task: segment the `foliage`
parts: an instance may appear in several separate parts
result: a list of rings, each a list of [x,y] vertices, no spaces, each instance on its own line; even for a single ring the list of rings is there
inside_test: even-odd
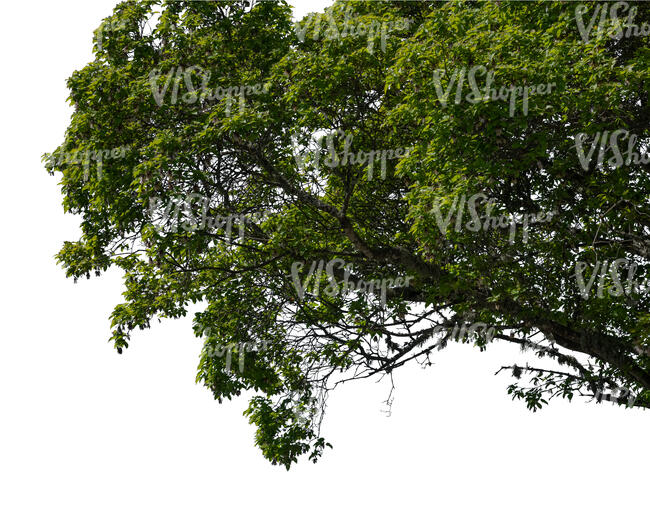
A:
[[[200,338],[210,326],[197,377],[221,401],[254,390],[247,416],[258,428],[256,442],[270,461],[288,466],[304,453],[317,460],[326,444],[318,432],[328,390],[344,381],[388,373],[414,359],[426,364],[431,353],[445,347],[458,323],[483,323],[497,329],[494,339],[522,346],[549,364],[543,368],[509,367],[517,380],[508,390],[536,410],[552,396],[584,395],[600,398],[604,390],[626,389],[634,394],[635,406],[650,407],[650,321],[648,296],[640,292],[584,298],[575,277],[576,263],[627,259],[638,277],[647,279],[650,180],[646,162],[581,166],[575,136],[623,129],[637,136],[640,149],[648,146],[650,59],[647,36],[611,38],[616,20],[598,18],[587,43],[576,26],[575,4],[554,2],[335,2],[324,18],[312,15],[295,26],[285,2],[207,2],[142,0],[119,3],[92,61],[68,80],[74,115],[58,153],[128,147],[124,157],[91,164],[47,159],[48,171],[60,172],[65,211],[83,216],[81,240],[65,243],[57,258],[74,279],[117,266],[124,271],[125,301],[112,312],[113,343],[120,352],[128,346],[132,329],[148,327],[154,317],[182,318],[192,306],[203,306],[195,316],[195,332]],[[263,218],[246,225],[246,237],[231,243],[223,230],[156,231],[152,197],[165,204],[190,194],[210,199],[210,216],[267,212]],[[468,101],[469,85],[457,102],[455,86],[445,103],[439,95],[455,72],[479,66],[491,73],[495,86],[554,84],[551,92],[513,101]],[[291,266],[302,261],[302,281],[312,262],[342,258],[355,281],[410,276],[410,285],[389,289],[384,296],[353,289],[334,295],[325,272],[316,274],[302,299],[297,293]],[[481,219],[545,212],[554,216],[526,227],[468,230],[452,206],[479,193],[491,201],[474,204]],[[346,136],[355,150],[410,149],[403,157],[386,161],[385,177],[365,163],[333,163],[333,154],[343,155]],[[202,70],[212,70],[205,84],[210,89],[264,83],[262,93],[246,95],[233,110],[232,98],[209,98],[193,93],[179,67],[200,83]],[[239,356],[206,351],[214,341],[238,345],[269,340],[264,350],[247,354],[243,368],[226,365]],[[384,27],[392,25],[382,49],[380,29],[344,33],[346,25]],[[479,332],[461,337],[483,349],[490,339]],[[639,3],[636,24],[650,21],[650,8]],[[313,138],[330,133],[329,146],[314,146]],[[159,106],[151,89],[159,92],[171,80]],[[170,102],[170,91],[178,85],[181,101]],[[449,224],[441,228],[437,216],[451,213]],[[586,21],[600,4],[590,3]]]

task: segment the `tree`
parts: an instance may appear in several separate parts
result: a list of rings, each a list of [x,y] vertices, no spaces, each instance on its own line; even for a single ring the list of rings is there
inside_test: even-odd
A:
[[[256,443],[270,461],[288,466],[304,453],[316,461],[327,444],[318,431],[329,389],[345,381],[388,374],[412,360],[427,366],[431,354],[455,339],[484,349],[492,340],[507,341],[533,353],[540,364],[504,366],[517,380],[508,390],[535,411],[553,397],[583,396],[639,407],[650,408],[650,319],[647,289],[650,220],[648,163],[650,58],[647,5],[546,2],[340,2],[294,25],[285,2],[204,2],[143,0],[123,2],[96,32],[95,59],[67,81],[74,112],[62,146],[44,158],[49,172],[61,172],[65,211],[83,215],[81,240],[65,243],[57,258],[75,280],[117,266],[124,271],[125,301],[112,312],[112,342],[121,354],[133,329],[148,327],[154,317],[182,318],[193,305],[195,335],[206,339],[197,377],[220,402],[248,390],[255,393],[246,414],[257,427]]]

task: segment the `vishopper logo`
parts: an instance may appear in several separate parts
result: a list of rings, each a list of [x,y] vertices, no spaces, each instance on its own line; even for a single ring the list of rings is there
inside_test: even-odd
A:
[[[225,355],[225,372],[232,374],[233,354],[238,362],[238,367],[240,374],[244,372],[246,355],[252,353],[263,353],[267,351],[270,341],[264,340],[257,342],[229,343],[215,342],[207,344],[204,348],[204,352],[207,357],[211,359],[222,359]],[[208,338],[212,336],[212,328],[206,327],[203,332]]]
[[[103,160],[118,159],[124,158],[129,147],[127,145],[110,149],[101,149],[66,151],[60,151],[49,154],[45,154],[44,158],[48,167],[61,166],[67,164],[82,164],[84,168],[84,173],[83,180],[88,181],[90,173],[90,167],[93,162],[96,164],[97,178],[101,179],[103,175]]]
[[[603,400],[621,405],[625,404],[629,408],[633,407],[638,397],[632,393],[634,392],[625,387],[613,387],[615,388],[607,389],[601,388],[597,390],[593,397],[596,401],[596,403],[601,403]]]
[[[578,29],[582,39],[585,43],[589,43],[591,35],[594,25],[600,14],[600,19],[597,28],[596,34],[599,36],[606,33],[610,38],[619,40],[624,37],[639,36],[646,36],[650,35],[650,24],[645,23],[640,26],[633,23],[637,13],[637,6],[630,7],[628,2],[622,1],[611,4],[605,3],[596,4],[595,8],[586,25],[585,22],[585,16],[590,9],[584,4],[579,4],[575,9],[575,17]],[[627,11],[627,18],[625,24],[621,21]],[[607,28],[609,19],[611,23],[608,30]]]
[[[379,161],[381,179],[386,179],[387,171],[387,161],[400,159],[409,155],[414,147],[404,147],[393,149],[385,149],[365,151],[361,150],[355,151],[351,149],[353,141],[353,136],[340,130],[311,141],[315,143],[315,148],[308,151],[301,149],[295,136],[292,139],[295,160],[299,169],[305,171],[308,161],[315,170],[319,170],[322,161],[322,165],[332,168],[340,166],[355,165],[367,167],[367,176],[369,181],[374,177],[375,164]],[[337,137],[343,137],[343,151],[338,154],[336,142]],[[323,160],[322,154],[327,155]]]
[[[602,168],[605,161],[605,156],[610,150],[613,155],[607,160],[607,164],[612,168],[616,169],[624,165],[628,166],[631,164],[646,164],[650,163],[650,153],[647,152],[647,141],[644,145],[638,144],[639,149],[641,153],[636,152],[637,143],[641,142],[638,136],[624,129],[619,129],[612,132],[606,131],[596,133],[586,154],[585,151],[586,144],[589,136],[585,133],[580,133],[575,136],[575,145],[578,158],[583,169],[588,172],[590,166],[593,161],[594,154],[598,149],[595,165],[597,167]],[[627,140],[627,145],[622,144],[623,140]],[[641,146],[645,146],[645,150],[641,148]],[[626,146],[625,150],[621,149]]]
[[[435,217],[436,223],[442,235],[446,235],[453,216],[455,216],[454,230],[459,233],[463,228],[473,232],[499,228],[510,228],[509,243],[514,244],[518,224],[522,226],[523,242],[528,243],[529,225],[535,223],[549,222],[556,213],[552,212],[541,212],[534,214],[503,214],[495,217],[491,214],[497,203],[497,199],[489,198],[483,193],[477,193],[467,199],[465,195],[455,196],[446,216],[442,215],[440,201],[436,200],[431,211]],[[470,220],[463,225],[464,212],[469,211]],[[479,208],[485,206],[485,214],[479,214]]]
[[[495,336],[496,328],[483,322],[475,322],[471,323],[464,321],[461,323],[459,322],[450,327],[442,325],[438,325],[433,329],[432,336],[443,335],[447,341],[462,342],[474,336],[477,337],[484,337],[487,343],[491,342]]]
[[[311,280],[314,282],[311,293],[315,296],[319,295],[323,273],[325,271],[329,284],[322,290],[326,296],[333,297],[353,291],[358,291],[365,294],[371,295],[379,293],[381,305],[386,305],[387,289],[409,287],[409,282],[416,277],[408,276],[404,278],[385,278],[368,281],[361,279],[356,281],[350,279],[352,272],[351,265],[336,257],[326,263],[323,259],[311,263],[309,271],[305,278],[301,278],[302,271],[305,266],[305,262],[293,262],[291,270],[291,277],[299,299],[303,301]],[[337,268],[342,270],[343,279],[339,281],[336,270]]]
[[[304,21],[295,24],[295,32],[300,42],[304,42],[309,31],[313,40],[342,40],[347,37],[367,36],[367,50],[373,55],[377,38],[379,36],[381,52],[386,52],[386,45],[389,34],[394,31],[399,32],[407,29],[413,20],[406,18],[402,18],[392,21],[373,20],[369,22],[361,22],[351,17],[349,8],[344,15],[344,20],[341,25],[335,20],[331,11],[309,15]]]
[[[244,110],[247,95],[258,95],[268,92],[270,85],[260,83],[245,85],[231,85],[227,87],[220,86],[210,90],[208,86],[212,74],[209,70],[205,70],[199,66],[193,66],[186,68],[180,66],[174,67],[164,76],[164,81],[161,85],[161,74],[159,69],[152,70],[149,75],[149,81],[153,96],[158,106],[162,106],[170,86],[172,86],[169,103],[173,105],[179,102],[179,89],[183,83],[186,92],[180,96],[180,101],[187,104],[192,104],[198,101],[210,101],[226,99],[226,115],[230,116],[236,102],[240,112]]]
[[[638,264],[625,258],[620,258],[611,262],[607,260],[602,262],[597,260],[595,265],[582,261],[578,261],[575,266],[575,275],[580,294],[584,299],[588,299],[592,294],[593,287],[598,278],[595,296],[602,299],[606,296],[620,297],[624,295],[629,296],[633,294],[644,294],[650,292],[650,281],[640,282],[635,278],[638,268]],[[584,273],[588,268],[592,268],[587,280]]]
[[[226,239],[232,243],[234,239],[232,233],[233,225],[237,226],[239,231],[238,238],[242,242],[245,238],[245,228],[247,223],[260,223],[269,213],[230,214],[225,216],[209,216],[210,206],[214,204],[213,198],[196,193],[191,193],[184,197],[180,196],[170,198],[165,205],[160,197],[149,198],[149,216],[156,231],[161,234],[174,233],[182,231],[191,232],[202,230],[213,232],[224,229]]]
[[[314,399],[304,399],[297,392],[292,392],[286,402],[291,406],[290,408],[292,415],[292,421],[294,425],[306,428],[311,424],[314,417],[317,413],[316,403]]]
[[[126,20],[115,20],[109,19],[102,22],[102,23],[95,32],[95,40],[97,47],[100,51],[103,50],[103,47],[106,34],[115,31],[123,30],[127,28],[127,24]]]
[[[490,101],[509,101],[509,116],[514,117],[518,98],[522,99],[522,111],[524,115],[528,114],[529,97],[533,95],[550,94],[552,89],[557,84],[551,83],[527,86],[502,86],[498,88],[493,86],[494,78],[494,71],[488,71],[485,66],[479,65],[468,69],[464,68],[456,69],[450,74],[445,87],[443,87],[443,79],[447,74],[445,70],[440,69],[434,71],[433,78],[437,97],[443,107],[447,107],[450,95],[455,87],[454,103],[458,104],[463,100],[473,104]],[[477,74],[485,75],[485,86],[482,90],[477,82]],[[466,77],[472,92],[463,97],[463,90]]]

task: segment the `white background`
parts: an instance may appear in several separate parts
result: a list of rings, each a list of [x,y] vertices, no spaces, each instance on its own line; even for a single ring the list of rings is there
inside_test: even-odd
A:
[[[501,364],[524,363],[529,356],[496,344],[483,354],[468,346],[451,346],[435,356],[435,365],[425,371],[411,365],[396,374],[396,397],[390,418],[381,412],[390,387],[385,382],[348,385],[332,394],[323,430],[334,446],[317,465],[302,461],[288,472],[265,461],[253,443],[253,428],[241,414],[247,405],[244,399],[220,405],[195,380],[201,342],[192,336],[190,319],[166,322],[135,334],[130,348],[120,357],[108,342],[110,311],[122,298],[119,272],[73,284],[52,259],[64,240],[77,239],[79,219],[63,213],[58,178],[47,176],[39,157],[60,145],[70,116],[65,79],[92,59],[92,32],[111,11],[115,0],[6,1],[1,18],[2,178],[2,327],[0,363],[0,513],[98,513],[269,512],[273,513],[342,512],[540,513],[545,512],[647,512],[650,412],[559,400],[534,415],[504,393],[512,378],[493,374]],[[331,1],[298,1],[297,15],[321,9]]]

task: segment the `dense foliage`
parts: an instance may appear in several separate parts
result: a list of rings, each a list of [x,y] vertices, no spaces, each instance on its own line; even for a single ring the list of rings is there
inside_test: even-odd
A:
[[[649,275],[650,179],[648,172],[650,49],[642,27],[650,21],[648,5],[542,2],[337,2],[322,15],[312,15],[295,25],[285,2],[206,2],[145,0],[122,2],[96,32],[95,59],[68,81],[74,113],[63,144],[45,160],[49,172],[60,172],[65,210],[83,216],[81,240],[64,244],[58,258],[74,279],[117,266],[124,271],[125,301],[112,312],[113,344],[121,353],[135,327],[146,328],[154,317],[180,317],[195,308],[195,335],[206,340],[197,375],[219,401],[253,390],[248,416],[258,427],[256,442],[270,461],[288,466],[306,452],[315,460],[327,444],[318,431],[328,391],[342,381],[386,374],[414,359],[426,366],[430,354],[455,339],[483,348],[493,340],[506,341],[535,353],[539,366],[508,366],[516,380],[508,391],[535,410],[552,397],[582,395],[640,407],[650,407],[650,316],[644,282]]]

